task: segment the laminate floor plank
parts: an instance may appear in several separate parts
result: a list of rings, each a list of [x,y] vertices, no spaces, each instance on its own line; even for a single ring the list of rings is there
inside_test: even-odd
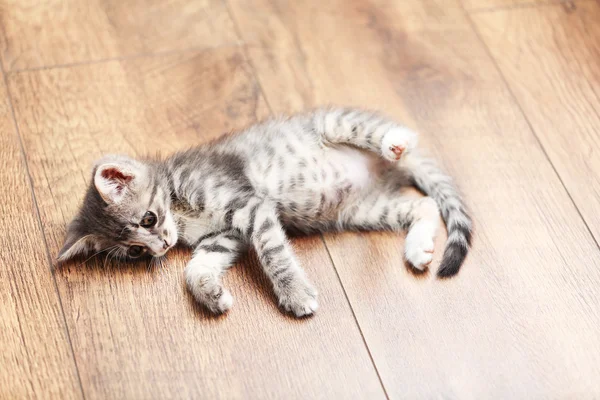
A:
[[[502,9],[521,8],[535,8],[539,6],[551,5],[554,4],[561,5],[567,8],[571,7],[573,1],[569,0],[461,0],[464,5],[466,10],[470,12],[487,11],[494,11]]]
[[[600,322],[600,254],[594,241],[495,66],[459,4],[451,1],[304,2],[284,5],[275,0],[228,1],[268,101],[275,112],[297,111],[328,103],[367,107],[381,110],[421,132],[423,143],[455,178],[473,212],[475,223],[474,247],[457,278],[441,281],[432,274],[415,278],[403,265],[401,236],[381,233],[327,234],[326,243],[390,398],[593,398],[600,395],[600,334],[597,327]],[[441,252],[442,234],[432,270],[436,270]]]
[[[0,224],[0,342],[0,399],[31,399],[35,398],[60,399],[81,399],[81,390],[64,318],[35,209],[30,185],[11,111],[4,80],[0,80]]]
[[[152,53],[158,53],[235,44],[237,41],[233,25],[221,0],[134,0],[130,1],[112,0],[0,0],[0,58],[6,71],[41,68]]]
[[[101,258],[80,266],[72,262],[57,270],[56,274],[86,398],[383,398],[384,393],[338,279],[321,240],[317,236],[293,242],[311,278],[320,283],[322,307],[317,318],[298,321],[279,312],[271,289],[252,256],[231,270],[224,280],[236,299],[227,316],[212,318],[196,305],[184,287],[183,269],[190,256],[189,250],[170,253],[167,268],[146,269],[146,265],[103,263]],[[234,46],[220,49],[10,74],[10,87],[50,250],[55,254],[63,243],[65,226],[74,215],[89,181],[92,162],[105,153],[118,152],[132,155],[167,154],[211,139],[223,133],[243,127],[270,114],[240,48]]]
[[[491,13],[483,13],[474,17],[477,27],[503,73],[549,157],[597,241],[600,242],[600,132],[600,28],[600,3],[582,1],[573,3],[574,7],[570,11],[558,6]]]

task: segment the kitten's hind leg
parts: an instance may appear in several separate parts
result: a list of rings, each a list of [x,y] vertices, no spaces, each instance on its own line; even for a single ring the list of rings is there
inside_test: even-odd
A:
[[[400,160],[403,154],[408,153],[416,147],[418,138],[416,133],[392,120],[371,112],[355,109],[334,108],[321,110],[315,113],[312,120],[314,130],[321,135],[326,141],[336,144],[347,144],[372,151],[389,161],[395,162]]]
[[[405,244],[405,258],[412,266],[419,270],[423,270],[432,262],[434,247],[434,241],[439,225],[439,210],[434,200],[428,197],[416,198],[374,190],[367,197],[356,202],[352,205],[346,206],[340,214],[339,224],[344,227],[352,229],[379,230],[388,230],[399,231],[408,229]]]
[[[243,246],[242,237],[236,231],[228,231],[216,234],[200,241],[193,255],[185,270],[185,275],[187,286],[197,301],[205,306],[214,313],[222,313],[226,311],[232,306],[233,300],[232,295],[221,285],[221,276],[234,262]]]

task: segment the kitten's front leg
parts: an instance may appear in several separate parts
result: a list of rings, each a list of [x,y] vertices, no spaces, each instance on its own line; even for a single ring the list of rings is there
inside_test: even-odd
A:
[[[250,206],[246,212],[242,212],[234,221],[239,227],[251,240],[264,270],[272,283],[281,307],[299,317],[313,314],[318,309],[317,291],[309,281],[299,264],[288,241],[278,218],[275,205],[269,202],[257,200],[256,204]]]
[[[193,257],[188,264],[185,270],[185,275],[187,286],[196,300],[205,306],[214,313],[222,313],[226,311],[232,306],[233,300],[232,295],[221,285],[221,276],[234,262],[243,246],[242,237],[234,230],[216,234],[201,241],[195,249]]]

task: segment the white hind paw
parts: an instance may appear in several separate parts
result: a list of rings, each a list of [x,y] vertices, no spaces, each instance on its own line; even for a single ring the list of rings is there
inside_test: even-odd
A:
[[[434,250],[434,240],[433,235],[428,232],[424,229],[420,229],[416,226],[408,233],[405,244],[405,256],[407,261],[415,268],[422,271],[432,262]]]
[[[394,162],[398,161],[407,150],[411,150],[415,148],[417,143],[417,134],[409,129],[407,128],[399,127],[392,129],[385,134],[382,140],[381,151],[384,158],[390,161]]]
[[[419,270],[423,270],[432,262],[433,256],[433,250],[426,249],[420,248],[415,249],[406,249],[406,258],[409,263],[414,267]]]

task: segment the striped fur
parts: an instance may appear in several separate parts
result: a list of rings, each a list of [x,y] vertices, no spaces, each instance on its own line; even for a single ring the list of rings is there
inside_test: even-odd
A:
[[[162,256],[177,242],[195,248],[194,254],[185,271],[187,285],[196,299],[215,313],[225,312],[234,301],[221,283],[221,277],[248,245],[252,246],[273,286],[281,307],[297,316],[311,315],[317,308],[317,292],[300,266],[286,237],[286,231],[306,233],[348,229],[408,231],[405,246],[404,258],[416,268],[424,270],[431,261],[440,212],[448,228],[449,237],[438,276],[445,277],[456,274],[465,258],[470,244],[472,224],[464,204],[450,178],[416,150],[417,134],[378,114],[355,109],[319,109],[311,113],[270,120],[212,142],[173,155],[167,159],[138,161],[120,156],[108,156],[98,163],[81,210],[70,226],[59,261],[91,251],[101,252],[108,249],[119,256],[137,255],[140,245],[145,255]],[[429,196],[418,199],[402,196],[398,189],[411,183]],[[157,217],[155,226],[145,228],[141,220],[149,211]]]

